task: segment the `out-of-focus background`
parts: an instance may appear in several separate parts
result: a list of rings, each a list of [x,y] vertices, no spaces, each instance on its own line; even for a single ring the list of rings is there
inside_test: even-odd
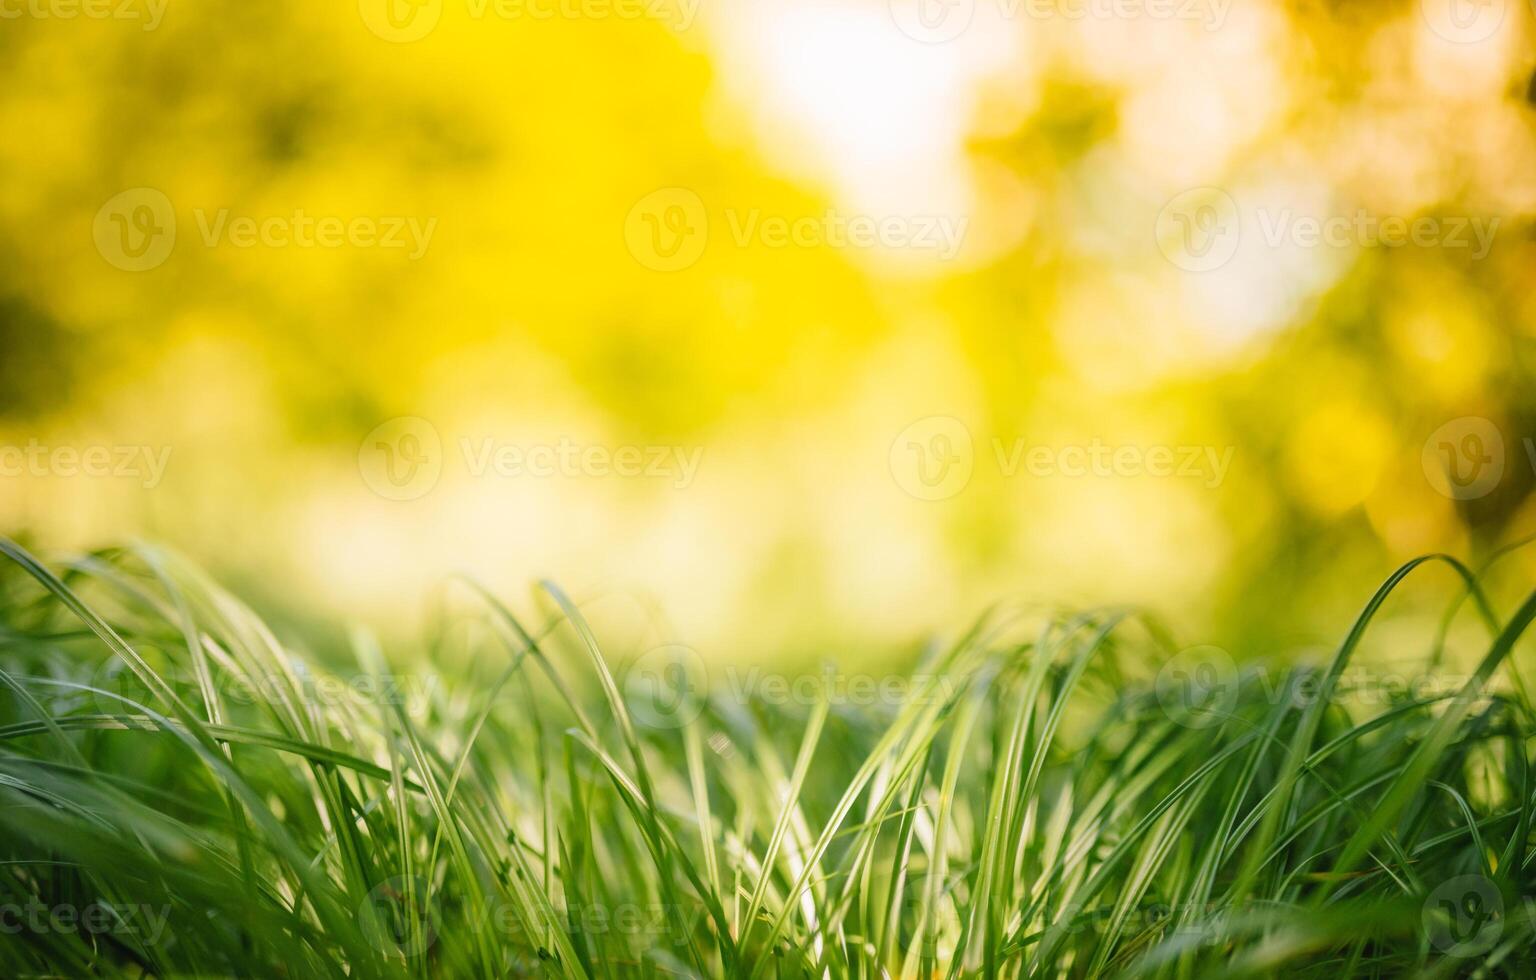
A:
[[[169,542],[272,611],[359,619],[405,634],[433,585],[461,570],[512,593],[547,575],[578,596],[642,594],[666,611],[673,633],[718,658],[897,648],[962,623],[996,597],[1147,604],[1193,640],[1262,648],[1336,637],[1378,581],[1407,556],[1438,549],[1476,558],[1533,526],[1536,153],[1532,8],[1522,0],[1283,4],[1258,0],[271,0],[0,0],[0,525],[47,549],[147,538]]]

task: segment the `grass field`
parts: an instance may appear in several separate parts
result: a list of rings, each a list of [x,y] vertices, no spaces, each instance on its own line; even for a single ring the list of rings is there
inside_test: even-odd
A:
[[[612,655],[554,585],[516,611],[467,582],[446,585],[430,636],[402,673],[366,633],[316,640],[313,650],[345,645],[353,665],[282,644],[252,612],[179,560],[146,547],[45,564],[5,541],[0,594],[0,974],[33,975],[903,977],[1533,975],[1532,706],[1508,660],[1536,608],[1492,609],[1466,569],[1444,558],[1414,562],[1359,598],[1364,611],[1321,666],[1240,666],[1214,648],[1180,649],[1154,621],[1128,609],[1067,613],[998,606],[902,677],[760,676],[724,681],[682,646]],[[1384,602],[1407,575],[1445,581],[1446,618],[1481,622],[1487,636],[1475,671],[1459,677],[1440,667],[1442,635],[1425,635],[1412,677],[1361,674],[1352,660]]]

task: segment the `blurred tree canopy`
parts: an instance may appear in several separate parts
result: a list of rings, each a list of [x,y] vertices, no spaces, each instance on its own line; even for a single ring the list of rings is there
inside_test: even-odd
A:
[[[37,0],[0,24],[0,383],[0,444],[171,448],[162,482],[28,471],[0,476],[0,516],[51,547],[157,537],[299,609],[335,605],[387,621],[448,571],[467,569],[506,589],[547,574],[588,595],[639,588],[657,597],[681,634],[722,655],[902,643],[1016,592],[1064,602],[1145,602],[1199,638],[1260,649],[1332,635],[1390,565],[1427,550],[1477,557],[1531,529],[1536,408],[1531,386],[1536,139],[1530,102],[1532,9],[1493,3],[1499,22],[1463,24],[1438,4],[1191,4],[1191,17],[1071,16],[1085,4],[960,3],[972,18],[955,36],[914,36],[905,2],[495,3],[135,3],[103,16],[62,16],[63,0]],[[486,443],[501,446],[682,447],[703,453],[689,483],[582,471],[546,477],[474,472]],[[385,500],[358,473],[371,430],[406,415],[427,420],[442,440],[441,480],[418,500]],[[941,445],[971,470],[958,492],[924,500],[901,470]],[[1231,460],[1163,476],[1146,472],[1157,448]],[[1499,469],[1476,487],[1444,482],[1435,462]],[[1071,450],[1097,446],[1112,471],[1070,474]],[[665,270],[668,235],[696,236],[697,258]],[[923,436],[932,418],[957,419],[970,446]],[[156,237],[171,250],[153,267],[128,271]],[[307,221],[347,229],[333,247]],[[880,230],[876,245],[854,242],[861,220]],[[1529,576],[1533,560],[1518,554],[1505,573]]]

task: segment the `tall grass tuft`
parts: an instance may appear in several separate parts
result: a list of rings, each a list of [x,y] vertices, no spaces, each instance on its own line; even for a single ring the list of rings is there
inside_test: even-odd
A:
[[[428,644],[403,673],[365,632],[347,639],[348,662],[294,650],[238,601],[176,558],[150,548],[102,551],[48,566],[0,538],[0,975],[285,976],[295,977],[724,976],[747,978],[1530,976],[1536,973],[1531,702],[1509,661],[1536,612],[1536,596],[1509,613],[1493,609],[1466,568],[1449,559],[1424,559],[1401,568],[1373,595],[1328,662],[1280,668],[1237,663],[1210,647],[1179,651],[1157,623],[1128,609],[1059,614],[1001,605],[901,678],[777,677],[758,686],[714,683],[692,653],[677,646],[612,657],[574,602],[550,584],[519,610],[467,582],[448,588]],[[1487,631],[1475,670],[1449,674],[1438,635],[1424,638],[1422,670],[1391,684],[1355,663],[1373,620],[1398,584],[1435,564],[1455,570],[1449,600]]]

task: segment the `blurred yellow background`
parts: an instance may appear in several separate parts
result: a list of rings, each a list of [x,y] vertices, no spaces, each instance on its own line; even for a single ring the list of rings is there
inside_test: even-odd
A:
[[[408,628],[433,584],[460,570],[511,593],[546,575],[578,597],[638,591],[667,612],[674,633],[719,658],[898,646],[962,623],[998,596],[1151,605],[1195,640],[1270,645],[1331,637],[1399,560],[1432,549],[1474,556],[1533,527],[1536,141],[1530,98],[1533,10],[1517,0],[1324,5],[1211,0],[364,0],[360,3],[0,0],[0,392],[0,525],[47,548],[163,539],[273,606]]]

